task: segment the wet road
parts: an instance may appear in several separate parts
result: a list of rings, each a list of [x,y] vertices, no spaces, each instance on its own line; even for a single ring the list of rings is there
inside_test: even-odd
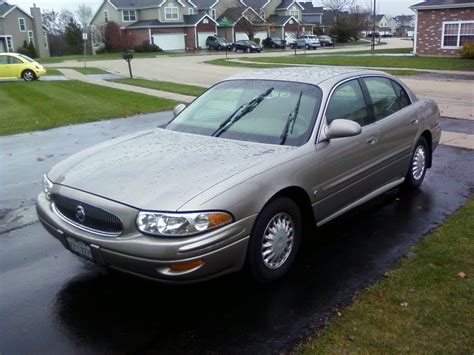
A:
[[[178,286],[161,285],[102,270],[82,261],[66,250],[36,222],[0,235],[0,354],[55,353],[157,353],[275,353],[290,349],[320,326],[338,309],[349,303],[355,292],[376,279],[426,233],[436,226],[463,203],[474,191],[474,153],[470,151],[441,145],[435,153],[434,166],[428,173],[421,190],[415,193],[406,194],[395,189],[321,228],[317,234],[306,238],[296,266],[283,281],[264,287],[255,285],[241,273],[198,285]],[[10,206],[18,201],[29,201],[30,197],[25,195],[18,199],[13,196],[3,202]]]

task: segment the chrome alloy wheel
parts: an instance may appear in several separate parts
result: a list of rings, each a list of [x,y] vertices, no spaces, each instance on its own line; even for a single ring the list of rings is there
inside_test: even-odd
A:
[[[277,269],[285,263],[292,251],[294,245],[295,229],[294,222],[290,215],[286,213],[279,213],[270,220],[265,229],[262,244],[261,252],[264,265],[270,269]]]
[[[416,149],[416,150],[413,157],[412,166],[412,173],[414,180],[418,180],[422,177],[425,170],[426,164],[426,153],[425,149],[423,145],[419,145]]]
[[[25,71],[23,75],[23,79],[26,81],[30,81],[34,80],[34,73],[30,70],[26,70],[28,71]]]

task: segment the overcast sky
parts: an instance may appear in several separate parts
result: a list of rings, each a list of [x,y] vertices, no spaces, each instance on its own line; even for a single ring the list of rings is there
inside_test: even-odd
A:
[[[74,10],[78,4],[86,4],[92,7],[94,11],[99,7],[103,0],[6,0],[12,4],[17,4],[26,10],[35,3],[39,7],[46,9],[52,9],[59,10],[63,8],[66,8],[70,10]],[[408,14],[412,14],[412,12],[408,7],[416,3],[421,2],[421,0],[377,0],[377,7],[378,13],[388,14],[389,15]],[[373,0],[357,0],[361,6],[373,2]],[[315,0],[315,4],[320,4],[320,0]]]

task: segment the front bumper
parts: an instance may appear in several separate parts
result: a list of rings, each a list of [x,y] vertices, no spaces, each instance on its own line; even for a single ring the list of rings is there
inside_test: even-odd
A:
[[[44,68],[40,68],[42,69],[35,69],[35,73],[37,77],[40,77],[46,75],[47,70]]]
[[[196,282],[216,277],[228,273],[240,270],[244,264],[250,232],[256,217],[251,216],[210,232],[186,238],[165,238],[145,235],[137,231],[134,224],[130,226],[130,221],[135,220],[138,210],[105,199],[68,188],[60,187],[62,194],[75,199],[98,206],[102,206],[122,218],[124,225],[124,232],[119,237],[104,237],[79,229],[60,218],[53,210],[51,204],[42,192],[38,197],[36,205],[38,217],[43,226],[68,249],[70,248],[66,237],[71,237],[90,246],[94,263],[143,277],[166,282]],[[170,268],[170,264],[194,261],[200,259],[205,262],[193,269],[182,271],[175,271]]]

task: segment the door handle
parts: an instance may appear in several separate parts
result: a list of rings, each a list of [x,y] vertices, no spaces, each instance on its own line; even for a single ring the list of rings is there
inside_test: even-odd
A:
[[[412,119],[411,122],[413,124],[418,124],[419,120],[417,119]]]
[[[368,138],[366,141],[366,143],[370,145],[374,145],[377,141],[378,140],[374,137],[370,137],[372,138]]]

